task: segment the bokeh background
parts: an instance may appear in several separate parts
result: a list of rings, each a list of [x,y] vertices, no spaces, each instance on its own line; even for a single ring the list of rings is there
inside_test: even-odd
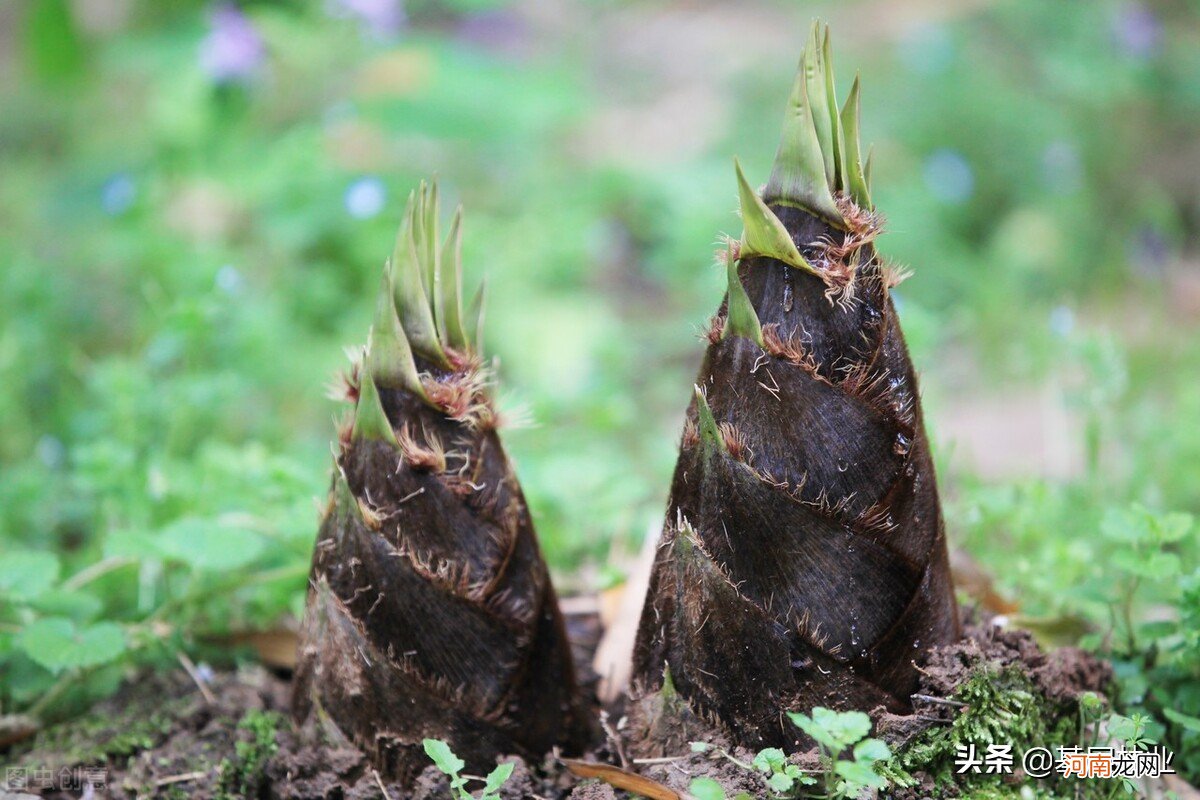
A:
[[[696,335],[722,296],[724,279],[710,255],[719,232],[738,233],[731,155],[738,154],[752,181],[765,180],[799,50],[814,15],[831,22],[842,92],[862,72],[864,140],[875,143],[874,197],[889,221],[880,249],[915,272],[896,292],[924,393],[963,590],[1031,624],[1049,642],[1086,644],[1112,657],[1124,677],[1122,707],[1155,714],[1175,747],[1200,751],[1199,732],[1165,717],[1163,707],[1200,716],[1200,576],[1191,513],[1200,507],[1200,8],[1193,1],[867,0],[833,3],[575,0],[305,0],[225,4],[187,0],[7,0],[0,15],[0,712],[63,716],[144,662],[172,663],[180,649],[215,663],[246,657],[227,635],[286,628],[299,613],[338,405],[324,398],[328,381],[348,363],[342,348],[364,341],[377,282],[407,195],[421,177],[438,176],[444,199],[466,205],[464,256],[471,283],[488,276],[487,348],[499,359],[503,406],[532,422],[505,433],[557,580],[568,593],[610,587],[659,522],[701,344]]]

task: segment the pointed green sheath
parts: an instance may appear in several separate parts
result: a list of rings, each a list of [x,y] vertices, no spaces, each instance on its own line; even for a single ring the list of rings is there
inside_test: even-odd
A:
[[[807,46],[802,57],[801,68],[805,83],[805,94],[811,105],[811,113],[822,157],[826,185],[832,190],[836,190],[836,118],[829,114],[830,103],[827,92],[827,81],[830,76],[826,73],[820,23],[813,22]]]
[[[846,149],[847,181],[846,191],[857,205],[865,209],[871,208],[869,188],[861,153],[859,122],[860,114],[860,83],[857,74],[841,114]]]
[[[779,260],[793,267],[815,273],[814,269],[801,255],[790,235],[774,213],[749,185],[736,158],[734,162],[738,185],[740,208],[744,229],[738,258],[745,259],[757,256],[765,256]]]
[[[396,436],[388,420],[373,378],[368,371],[364,371],[360,382],[359,393],[351,435],[352,441],[370,440],[381,441],[398,447]]]
[[[832,140],[833,151],[832,155],[836,173],[831,179],[831,187],[836,192],[846,190],[846,154],[845,133],[842,126],[837,104],[836,84],[834,75],[829,27],[825,25],[822,47],[822,57],[827,107],[834,133]]]
[[[932,457],[922,417],[917,380],[889,291],[893,276],[873,249],[879,222],[865,214],[833,218],[818,207],[836,186],[836,173],[824,176],[824,152],[836,147],[835,127],[844,129],[846,180],[853,196],[866,200],[866,172],[858,142],[858,84],[835,126],[831,104],[812,107],[831,121],[823,145],[814,127],[795,125],[805,92],[803,72],[793,93],[775,172],[761,201],[736,168],[745,231],[736,263],[728,259],[725,335],[709,338],[691,402],[634,651],[634,710],[649,716],[631,720],[634,755],[643,759],[663,755],[640,745],[665,728],[660,693],[665,665],[690,716],[716,729],[699,738],[721,737],[753,751],[772,746],[799,753],[815,745],[780,712],[826,708],[907,712],[920,675],[916,663],[930,648],[957,639],[959,626]],[[784,197],[780,186],[801,186],[796,177],[804,175],[807,195]],[[818,73],[827,92],[834,86],[827,54]],[[802,63],[816,70],[811,54]],[[801,131],[812,146],[803,150]]]
[[[398,241],[401,258],[384,273],[368,347],[359,376],[353,424],[347,436],[339,436],[329,508],[323,516],[314,553],[294,684],[293,712],[299,722],[318,721],[361,749],[378,772],[408,789],[428,763],[421,741],[428,737],[446,741],[474,773],[489,770],[501,755],[517,754],[536,764],[554,748],[580,753],[591,741],[594,724],[578,687],[560,610],[520,487],[498,437],[488,364],[467,343],[443,364],[433,359],[444,350],[433,328],[434,306],[455,309],[458,290],[446,285],[442,295],[425,293],[423,283],[438,214],[436,187],[414,194]],[[460,224],[456,221],[445,245],[447,274],[456,276]],[[419,252],[413,235],[421,230]]]
[[[808,95],[808,85],[814,81],[823,86],[824,82],[814,74],[811,81],[808,73],[817,69],[813,59],[806,51],[802,57],[785,116],[782,135],[770,177],[763,193],[763,201],[767,204],[790,205],[805,209],[835,225],[843,225],[842,218],[835,204],[827,180],[824,155],[814,117],[817,113],[827,116],[824,105],[815,110]]]
[[[694,394],[697,411],[697,429],[702,448],[707,453],[727,453],[727,449],[720,431],[705,398],[704,392],[697,384],[694,388]]]
[[[366,373],[374,377],[376,383],[387,388],[407,390],[425,400],[429,400],[420,381],[411,348],[397,316],[394,303],[394,291],[390,261],[385,267],[365,361]]]
[[[757,315],[745,291],[738,274],[737,262],[731,252],[727,254],[726,263],[728,287],[727,294],[727,317],[722,334],[723,338],[731,335],[742,336],[763,347],[763,334]]]
[[[449,366],[448,361],[441,347],[430,303],[424,288],[422,274],[423,270],[416,237],[425,213],[422,204],[422,195],[410,194],[403,224],[397,238],[391,261],[395,295],[395,304],[402,327],[414,352],[440,366]]]
[[[462,289],[461,231],[462,207],[458,206],[452,218],[442,251],[440,265],[442,272],[442,297],[444,325],[446,336],[446,343],[451,347],[461,351],[469,349],[469,338],[463,324],[464,315]]]
[[[428,189],[425,202],[422,208],[421,236],[418,242],[418,251],[422,260],[424,285],[440,341],[444,346],[446,339],[443,316],[440,259],[440,246],[437,215],[438,195],[437,183],[432,183]]]
[[[468,307],[466,316],[468,336],[473,334],[476,352],[483,352],[483,333],[486,305],[486,294],[487,282],[485,278],[480,284]]]

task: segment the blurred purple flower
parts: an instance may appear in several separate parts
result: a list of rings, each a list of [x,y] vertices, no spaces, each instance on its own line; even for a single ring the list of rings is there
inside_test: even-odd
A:
[[[385,39],[394,37],[403,27],[407,20],[407,16],[401,0],[327,0],[328,13],[336,17],[348,17],[357,19],[362,25],[365,31],[376,38]]]
[[[1162,39],[1162,23],[1153,11],[1140,3],[1128,3],[1121,7],[1113,19],[1112,28],[1116,44],[1129,57],[1140,59],[1149,59],[1157,53]]]
[[[1147,224],[1141,226],[1135,233],[1127,246],[1127,257],[1135,274],[1149,278],[1159,277],[1164,273],[1172,255],[1171,243],[1163,233],[1151,225]]]
[[[925,161],[923,168],[924,181],[929,190],[941,201],[953,204],[961,204],[972,196],[974,189],[974,175],[971,166],[962,153],[949,149],[939,149],[931,154]]]
[[[251,22],[237,7],[231,4],[223,4],[213,9],[209,16],[210,30],[200,46],[200,66],[215,83],[227,83],[244,81],[253,77],[265,58],[265,49],[261,38]]]
[[[466,43],[511,56],[521,56],[527,51],[531,42],[532,35],[528,25],[520,15],[509,9],[495,9],[467,15],[461,22],[456,32],[458,38]]]
[[[137,187],[132,177],[126,173],[119,173],[109,178],[101,188],[100,199],[102,210],[111,216],[118,216],[128,210],[134,203],[137,193]]]
[[[344,204],[347,211],[351,216],[357,219],[368,219],[377,215],[383,208],[386,201],[386,188],[381,180],[377,177],[369,176],[354,181],[347,189],[344,196]]]

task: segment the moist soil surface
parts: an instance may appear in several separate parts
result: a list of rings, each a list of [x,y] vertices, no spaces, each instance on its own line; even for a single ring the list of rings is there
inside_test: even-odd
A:
[[[381,779],[361,753],[329,730],[293,727],[289,716],[290,678],[256,667],[214,674],[203,689],[185,673],[148,675],[127,683],[117,695],[97,706],[86,718],[46,730],[0,756],[0,763],[22,769],[29,794],[58,798],[219,798],[230,797],[388,800],[450,797],[447,779],[430,767],[410,790]],[[698,718],[659,720],[652,741],[646,741],[645,700],[610,710],[609,740],[586,755],[587,760],[625,766],[680,792],[697,776],[710,776],[721,782],[731,796],[738,791],[767,796],[761,777],[736,765],[727,755],[747,763],[754,755],[730,747],[723,736]],[[1108,665],[1076,649],[1042,652],[1028,633],[972,624],[961,642],[931,652],[921,665],[921,696],[947,699],[981,662],[1025,671],[1036,690],[1052,703],[1069,702],[1083,691],[1105,692],[1112,678]],[[500,795],[505,798],[568,798],[596,800],[631,796],[594,780],[580,781],[552,754],[538,765],[511,758],[515,770]],[[953,705],[917,700],[913,715],[875,714],[876,733],[898,746],[958,711]],[[596,625],[571,624],[575,656],[585,668],[595,647]],[[105,784],[93,790],[80,789],[82,770],[104,770]],[[803,767],[815,767],[816,752],[792,756]],[[706,753],[692,753],[688,741],[707,740],[712,746]],[[595,686],[591,669],[581,669],[585,685]],[[635,763],[638,758],[650,758],[652,763]]]

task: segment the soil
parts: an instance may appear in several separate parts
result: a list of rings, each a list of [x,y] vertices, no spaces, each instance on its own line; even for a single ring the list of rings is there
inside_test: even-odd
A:
[[[380,780],[362,752],[318,729],[294,729],[289,720],[290,681],[284,677],[258,667],[213,675],[204,692],[184,673],[150,676],[128,683],[116,696],[98,706],[87,720],[47,730],[3,759],[25,769],[31,780],[28,790],[52,798],[105,797],[219,798],[238,775],[244,795],[265,798],[352,800],[449,798],[447,779],[431,767],[424,772],[411,792]],[[608,727],[619,739],[588,755],[590,760],[616,764],[624,757],[658,759],[654,764],[629,764],[629,768],[680,792],[697,776],[710,776],[721,782],[731,796],[738,791],[765,796],[762,779],[733,761],[749,762],[753,754],[729,747],[726,738],[710,724],[688,713],[678,697],[665,714],[658,694],[629,703],[625,714]],[[1107,665],[1076,649],[1043,652],[1028,633],[974,623],[962,642],[932,652],[921,666],[921,694],[944,699],[983,661],[1021,667],[1045,699],[1059,704],[1085,691],[1104,692],[1113,678]],[[594,780],[578,781],[552,755],[539,765],[513,759],[514,772],[501,794],[505,798],[566,798],[598,800],[628,796]],[[876,714],[878,734],[898,745],[957,711],[953,706],[920,701],[912,715]],[[78,779],[59,780],[61,768],[107,768],[106,786],[88,794],[73,787]],[[237,724],[248,717],[277,722],[273,747],[255,749],[255,732]],[[571,625],[581,641],[575,656],[586,663],[595,645],[595,625]],[[815,766],[815,752],[792,756],[805,769]],[[706,741],[712,746],[704,753],[692,752],[691,741]],[[917,786],[909,796],[927,797]],[[645,735],[655,725],[652,743]]]

